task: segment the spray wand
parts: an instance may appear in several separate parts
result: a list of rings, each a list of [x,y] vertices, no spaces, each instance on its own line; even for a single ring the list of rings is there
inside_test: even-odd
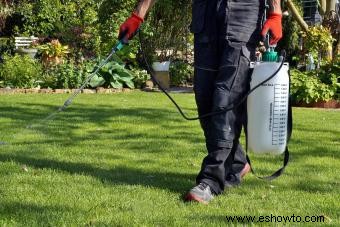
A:
[[[57,111],[54,112],[47,116],[46,118],[42,119],[43,122],[47,121],[53,118],[54,116],[63,111],[70,105],[72,104],[73,99],[77,97],[88,84],[91,80],[98,72],[102,67],[106,65],[112,56],[117,52],[122,49],[124,45],[124,41],[122,40],[120,40],[112,49],[110,53],[101,63],[97,65],[94,71],[88,76],[80,87],[65,101],[63,105],[58,108]],[[28,126],[26,127],[28,128],[33,128],[33,124],[32,124]]]

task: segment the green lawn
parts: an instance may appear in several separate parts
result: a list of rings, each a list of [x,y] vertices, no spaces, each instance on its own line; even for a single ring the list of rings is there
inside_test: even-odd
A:
[[[185,192],[193,186],[203,158],[206,154],[203,136],[198,122],[188,122],[182,119],[166,97],[159,93],[132,92],[107,95],[80,95],[68,109],[46,124],[37,124],[33,130],[25,127],[46,116],[62,104],[68,96],[52,94],[12,95],[0,95],[0,211],[0,226],[201,226],[219,226],[228,225],[226,215],[279,216],[324,216],[326,224],[340,227],[340,111],[294,108],[294,130],[290,145],[291,161],[284,175],[273,182],[262,181],[250,174],[245,177],[242,186],[225,191],[222,195],[214,199],[208,206],[194,203],[184,203],[182,199]],[[257,156],[251,154],[254,166],[260,174],[267,174],[281,166],[282,156]],[[193,94],[178,94],[174,96],[190,116],[196,115]],[[259,225],[273,226],[273,223],[255,223]],[[297,225],[297,223],[281,223],[276,225]],[[309,223],[310,226],[320,226],[322,223]],[[245,221],[239,225],[251,224]],[[236,221],[230,224],[238,225]]]

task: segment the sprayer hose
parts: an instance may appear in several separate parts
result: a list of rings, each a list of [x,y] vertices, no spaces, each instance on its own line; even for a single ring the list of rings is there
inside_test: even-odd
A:
[[[139,32],[140,46],[141,52],[145,63],[153,81],[157,84],[159,88],[171,101],[175,106],[181,115],[184,119],[189,121],[198,120],[217,115],[230,111],[238,107],[247,100],[247,97],[258,88],[270,80],[274,77],[279,73],[283,66],[285,61],[286,55],[285,51],[283,51],[282,56],[283,56],[281,60],[282,60],[279,67],[273,74],[263,81],[251,89],[243,96],[239,102],[235,103],[223,108],[223,109],[218,111],[212,112],[195,117],[188,117],[177,103],[164,88],[157,80],[155,77],[155,73],[148,62],[146,57],[145,54],[145,49],[142,41],[142,37],[141,32]]]

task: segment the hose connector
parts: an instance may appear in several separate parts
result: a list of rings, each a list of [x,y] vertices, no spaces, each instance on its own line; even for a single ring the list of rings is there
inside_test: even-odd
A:
[[[278,53],[274,50],[275,48],[274,46],[270,46],[267,50],[267,51],[263,53],[262,57],[262,61],[267,62],[277,62],[279,58]]]

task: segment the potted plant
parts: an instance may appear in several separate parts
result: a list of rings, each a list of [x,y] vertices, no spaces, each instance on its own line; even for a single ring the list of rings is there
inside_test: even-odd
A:
[[[62,45],[59,41],[58,39],[54,39],[50,42],[40,46],[37,48],[41,51],[42,57],[42,61],[44,65],[57,64],[55,65],[63,63],[63,58],[69,53],[69,47],[66,45]]]
[[[152,67],[154,71],[155,74],[154,75],[155,79],[160,83],[163,88],[168,89],[170,88],[170,76],[169,72],[170,66],[170,56],[169,56],[165,53],[168,52],[163,50],[161,51],[156,51],[159,53],[156,53],[155,58],[155,60],[153,60]]]
[[[34,59],[38,51],[38,49],[34,48],[20,48],[16,50],[17,53],[22,55],[26,55],[33,59]]]

